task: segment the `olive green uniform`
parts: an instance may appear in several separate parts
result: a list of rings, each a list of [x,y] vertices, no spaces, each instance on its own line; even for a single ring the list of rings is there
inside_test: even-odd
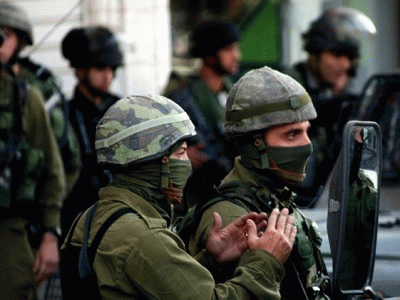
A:
[[[250,206],[245,203],[239,204],[240,200],[235,202],[226,200],[218,202],[204,211],[201,220],[197,229],[190,239],[189,244],[189,253],[194,256],[201,252],[205,247],[206,236],[213,221],[213,212],[219,212],[223,222],[222,226],[226,226],[230,222],[239,217],[251,211],[255,210],[269,212],[276,207],[281,209],[286,206],[294,217],[294,224],[298,229],[295,243],[289,260],[285,265],[285,269],[292,261],[298,272],[304,287],[309,288],[319,278],[326,273],[326,269],[319,250],[322,241],[316,223],[304,217],[291,201],[293,196],[291,192],[286,188],[273,191],[264,186],[259,184],[252,174],[244,167],[240,163],[240,159],[237,158],[233,169],[225,178],[220,185],[222,186],[235,183],[244,182],[252,185],[258,187],[252,200],[255,204]],[[293,282],[285,276],[281,286],[282,299],[291,299],[290,297],[286,297],[287,289],[292,289],[299,284]],[[215,275],[218,279],[222,275],[221,281],[232,277],[235,266],[228,265],[224,268],[219,270]],[[325,299],[323,298],[311,298],[314,299]],[[301,299],[301,295],[297,296]],[[269,299],[266,295],[265,299]]]
[[[18,170],[12,172],[18,172],[17,177],[22,183],[17,188],[17,193],[22,193],[28,180],[37,180],[41,190],[36,189],[36,197],[28,207],[11,202],[11,206],[3,205],[0,209],[0,293],[2,299],[32,299],[34,292],[33,253],[28,241],[26,227],[28,218],[38,222],[44,229],[51,229],[59,227],[59,213],[66,183],[61,159],[48,117],[45,110],[42,96],[37,91],[28,86],[26,100],[21,109],[22,119],[22,139],[28,144],[31,149],[35,149],[43,154],[43,169],[38,178],[34,178],[37,170],[29,170],[31,166],[24,166],[24,171]],[[13,79],[2,71],[0,75],[0,107],[4,111],[10,101],[16,101],[13,97]],[[2,118],[0,124],[3,131],[10,127],[6,118]]]
[[[25,58],[20,61],[21,70],[20,71],[20,76],[25,79],[28,83],[37,88],[42,92],[45,99],[46,106],[52,127],[54,133],[62,156],[67,183],[67,191],[70,191],[78,180],[81,168],[81,159],[78,138],[69,121],[68,116],[68,110],[66,100],[62,98],[61,90],[55,78],[49,71]]]
[[[210,272],[198,262],[200,262],[209,268],[215,267],[209,255],[202,251],[195,259],[186,253],[184,244],[180,238],[168,229],[166,220],[160,215],[160,208],[156,202],[141,197],[126,188],[107,186],[100,191],[100,201],[93,221],[89,238],[89,245],[102,223],[121,207],[131,207],[136,213],[123,215],[107,230],[98,248],[93,265],[102,299],[245,299],[279,299],[279,286],[284,274],[283,266],[271,255],[264,250],[249,250],[242,257],[233,279],[223,284],[216,284]],[[85,213],[76,226],[71,242],[75,246],[83,243]]]

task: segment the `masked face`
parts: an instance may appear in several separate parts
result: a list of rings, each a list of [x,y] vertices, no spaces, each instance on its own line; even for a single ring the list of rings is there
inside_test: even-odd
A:
[[[312,143],[303,146],[291,147],[275,147],[267,146],[267,151],[269,159],[270,170],[277,175],[282,179],[287,182],[291,184],[297,184],[305,179],[306,173],[306,167],[308,159],[312,152]]]
[[[162,161],[162,171],[161,192],[166,195],[167,199],[172,203],[170,204],[176,205],[180,203],[183,197],[183,190],[189,177],[191,173],[191,164],[189,159],[187,155],[187,145],[185,141],[177,150],[173,152],[169,158],[164,157]]]

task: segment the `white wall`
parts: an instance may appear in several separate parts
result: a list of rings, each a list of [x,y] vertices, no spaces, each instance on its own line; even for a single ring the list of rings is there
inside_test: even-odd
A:
[[[138,93],[160,93],[167,81],[169,75],[171,63],[171,48],[169,0],[55,0],[11,0],[26,10],[33,24],[34,38],[38,48],[26,48],[23,54],[29,54],[32,59],[47,66],[60,78],[67,96],[71,96],[76,81],[72,70],[61,54],[61,41],[67,32],[74,27],[91,24],[101,24],[107,26],[120,37],[125,57],[125,66],[117,71],[117,77],[112,86],[112,91],[123,96]],[[53,32],[44,41],[40,42],[49,32]]]
[[[281,12],[281,17],[282,31],[281,35],[282,39],[282,62],[284,66],[291,66],[297,62],[305,60],[308,54],[303,49],[303,41],[301,35],[308,30],[311,22],[318,18],[322,12],[323,0],[287,0],[282,1]]]

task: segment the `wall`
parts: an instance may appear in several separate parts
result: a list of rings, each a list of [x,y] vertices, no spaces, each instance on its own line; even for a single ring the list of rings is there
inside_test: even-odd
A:
[[[91,24],[99,24],[106,25],[119,36],[125,56],[125,66],[117,71],[117,76],[112,86],[112,90],[122,96],[138,93],[159,93],[167,82],[171,63],[171,54],[169,0],[72,0],[15,0],[13,1],[27,11],[33,25],[35,47],[25,49],[22,55],[30,55],[32,59],[47,66],[59,77],[67,96],[71,96],[76,82],[73,71],[69,66],[67,61],[62,57],[60,48],[62,39],[69,30],[74,27]]]

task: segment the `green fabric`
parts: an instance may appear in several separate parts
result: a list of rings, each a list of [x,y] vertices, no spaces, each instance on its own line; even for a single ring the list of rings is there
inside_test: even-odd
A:
[[[372,237],[374,236],[377,194],[377,190],[373,186],[371,181],[361,169],[358,176],[354,182],[350,184],[346,216],[346,222],[341,269],[340,284],[343,289],[361,289],[365,283],[370,262],[373,243]]]
[[[36,162],[35,166],[25,167],[26,174],[29,174],[29,180],[39,180],[38,184],[42,187],[41,193],[37,193],[37,203],[40,203],[40,208],[37,212],[29,211],[29,216],[40,225],[46,228],[57,228],[59,225],[59,213],[66,186],[64,172],[60,155],[53,133],[52,133],[49,119],[44,107],[43,99],[40,93],[28,85],[26,102],[22,108],[22,132],[24,144],[31,149],[35,149],[35,151],[28,155],[31,163]],[[0,107],[5,107],[10,100],[9,98],[13,83],[13,79],[1,72],[0,85]],[[43,164],[42,176],[38,178],[37,168],[39,164]],[[18,178],[25,177],[21,175]]]
[[[306,145],[297,147],[277,147],[267,146],[267,152],[268,152],[270,161],[274,161],[279,168],[275,169],[271,164],[269,168],[274,170],[278,176],[291,181],[300,182],[304,179],[305,175],[306,168],[307,162],[312,152],[312,143]]]
[[[251,171],[241,165],[239,157],[237,158],[233,169],[225,178],[221,184],[221,186],[240,181],[258,186],[258,190],[254,194],[253,200],[255,204],[265,208],[265,202],[270,207],[269,211],[263,210],[268,213],[275,207],[281,209],[286,206],[294,217],[294,223],[298,228],[297,240],[295,246],[292,251],[291,257],[302,279],[303,284],[308,288],[317,278],[317,272],[308,272],[312,268],[323,273],[327,271],[321,257],[319,248],[321,244],[320,234],[316,224],[310,220],[304,217],[301,213],[292,203],[293,194],[285,188],[274,189],[273,186],[269,188],[260,184]],[[235,201],[231,201],[227,200],[218,202],[210,207],[203,213],[197,229],[190,238],[188,250],[191,255],[195,256],[202,251],[205,247],[206,238],[213,221],[213,213],[218,212],[222,219],[222,226],[226,226],[235,219],[251,211],[245,203],[239,204]],[[224,274],[223,280],[233,277],[232,266],[229,266],[220,271],[217,275]],[[271,180],[268,186],[275,181]],[[236,198],[240,203],[240,197]],[[267,197],[260,197],[264,195]]]
[[[170,158],[169,161],[169,172],[170,170],[169,178],[176,188],[184,188],[192,170],[190,160],[185,160]]]
[[[132,173],[124,174],[119,173],[117,174],[113,174],[113,178],[109,185],[112,187],[116,187],[129,190],[134,193],[147,200],[169,224],[172,210],[171,211],[171,206],[165,195],[160,192],[160,188],[149,183],[144,180],[139,179],[132,176]]]
[[[43,155],[43,175],[39,179],[39,183],[42,188],[37,194],[37,200],[34,204],[32,209],[26,212],[28,218],[33,220],[44,228],[59,228],[60,210],[65,189],[65,180],[61,158],[57,146],[55,138],[52,132],[49,119],[46,113],[42,97],[36,90],[28,86],[26,101],[22,110],[22,127],[26,142],[34,149],[40,150]],[[0,244],[2,245],[0,253],[0,295],[6,299],[30,299],[34,291],[33,254],[27,239],[27,233],[25,227],[27,222],[19,217],[12,217],[12,213],[20,214],[20,210],[12,212],[2,207],[0,211],[2,218],[5,216],[9,219],[0,219]],[[6,93],[12,85],[12,79],[1,71],[0,76],[0,107],[10,100]],[[35,174],[34,167],[31,171]]]
[[[67,190],[69,191],[75,184],[79,176],[82,165],[78,139],[69,122],[67,113],[62,106],[61,99],[57,99],[58,102],[51,107],[48,112],[52,129],[56,137],[57,143],[61,152],[67,183]],[[54,97],[59,98],[61,97],[59,88],[53,76],[46,77],[46,79],[41,79],[36,76],[35,73],[30,70],[26,67],[21,65],[20,76],[25,79],[27,83],[38,89],[43,94],[46,105]],[[63,104],[67,106],[67,102]]]
[[[207,86],[203,79],[199,79],[201,78],[195,80],[191,86],[192,91],[195,96],[196,102],[202,113],[215,132],[221,132],[222,125],[225,120],[225,112],[218,99],[216,94]],[[225,90],[229,91],[232,84],[228,79],[225,79]]]
[[[233,110],[228,112],[225,119],[229,122],[238,122],[244,119],[250,118],[261,115],[275,112],[291,110],[296,110],[307,104],[311,103],[311,98],[307,94],[303,94],[296,97],[289,99],[285,98],[275,99],[276,102],[272,103],[268,102],[260,105],[254,106],[250,106],[246,108],[242,108],[241,110]]]
[[[210,273],[192,257],[185,252],[183,242],[167,228],[167,225],[155,208],[144,199],[128,190],[109,186],[100,191],[100,202],[93,222],[89,240],[89,244],[103,222],[114,212],[124,206],[128,206],[135,210],[138,214],[127,214],[118,219],[108,230],[102,240],[95,258],[93,267],[97,277],[101,295],[103,299],[175,299],[279,299],[279,283],[284,274],[282,266],[267,252],[259,250],[248,251],[243,256],[233,279],[223,284],[216,285]],[[72,244],[80,246],[83,238],[85,213],[78,223],[72,237]],[[197,259],[207,265],[212,263],[202,252]]]
[[[0,294],[2,299],[33,299],[34,293],[35,282],[34,275],[32,270],[33,266],[33,253],[28,241],[25,227],[27,222],[19,218],[10,218],[12,219],[0,220],[0,242],[2,246],[0,248]]]

